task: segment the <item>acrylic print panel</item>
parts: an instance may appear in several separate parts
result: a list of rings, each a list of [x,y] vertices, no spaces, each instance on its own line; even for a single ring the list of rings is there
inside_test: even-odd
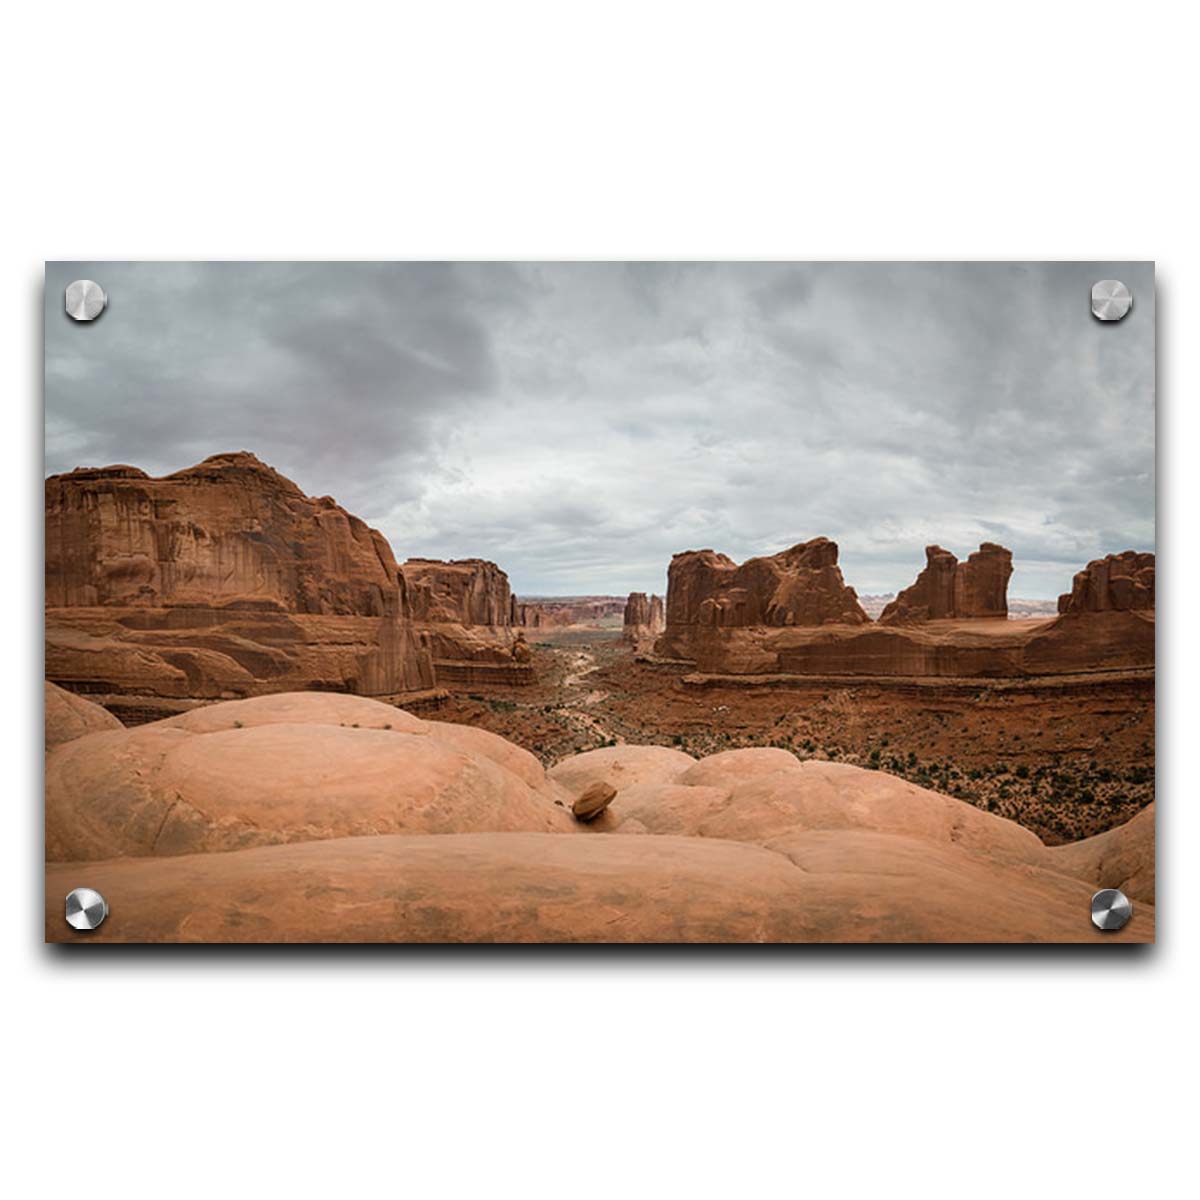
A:
[[[771,263],[86,263],[49,263],[46,276],[46,938],[66,942],[1149,942],[1154,932],[1154,274],[1150,263],[897,264]]]

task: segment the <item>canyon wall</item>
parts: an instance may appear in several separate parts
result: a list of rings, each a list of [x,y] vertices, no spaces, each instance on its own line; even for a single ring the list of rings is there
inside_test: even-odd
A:
[[[937,545],[926,546],[926,565],[914,582],[885,607],[879,619],[881,624],[902,624],[943,619],[1004,618],[1008,615],[1007,588],[1012,572],[1012,552],[995,543],[982,543],[979,549],[962,562],[952,553]]]
[[[392,695],[434,687],[433,659],[414,634],[405,587],[386,539],[328,497],[313,498],[250,453],[217,454],[191,468],[156,479],[131,466],[76,470],[45,481],[46,617],[46,677],[77,691],[213,698],[304,688]]]

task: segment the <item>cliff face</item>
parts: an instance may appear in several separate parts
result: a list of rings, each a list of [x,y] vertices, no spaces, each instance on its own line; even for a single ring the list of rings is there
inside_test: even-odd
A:
[[[430,688],[434,681],[431,655],[417,642],[409,622],[405,587],[386,539],[328,497],[312,498],[250,453],[216,454],[194,467],[158,479],[130,466],[78,470],[45,480],[47,675],[78,691],[212,698],[302,688],[393,694]]]
[[[491,681],[512,684],[532,684],[537,680],[529,657],[517,662],[514,658],[516,643],[512,630],[521,614],[519,605],[514,599],[506,573],[494,563],[483,559],[441,560],[410,558],[399,569],[406,584],[408,604],[421,640],[432,653],[440,681],[473,685]]]
[[[1061,595],[1058,604],[1059,613],[1067,615],[1116,611],[1154,610],[1155,604],[1155,554],[1126,551],[1090,562],[1085,569],[1074,575],[1072,593]]]
[[[46,479],[46,603],[48,607],[138,606],[155,607],[211,606],[328,615],[405,616],[395,560],[385,538],[328,497],[312,498],[253,455],[245,452],[212,456],[197,466],[157,479],[128,466],[76,471]]]
[[[417,621],[505,627],[513,625],[513,602],[507,574],[493,562],[477,559],[446,561],[409,558],[399,570],[407,585],[411,613]]]
[[[942,619],[985,618],[1003,618],[1007,616],[1007,585],[1012,573],[1012,552],[995,543],[984,543],[962,563],[954,554],[936,545],[926,547],[926,565],[912,585],[900,592],[896,599],[885,607],[879,619],[882,624],[900,624]]]

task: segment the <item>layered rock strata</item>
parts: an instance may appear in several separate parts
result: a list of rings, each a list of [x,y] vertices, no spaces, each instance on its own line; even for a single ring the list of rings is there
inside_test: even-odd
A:
[[[327,497],[309,498],[296,485],[249,453],[215,454],[194,467],[158,479],[130,466],[78,470],[45,480],[47,675],[75,691],[209,698],[239,696],[304,687],[396,696],[434,687],[433,655],[419,643],[411,622],[406,587],[385,537]]]
[[[665,627],[663,600],[660,596],[638,592],[630,593],[626,602],[623,615],[623,639],[636,645],[659,635]]]
[[[1133,612],[1153,610],[1155,606],[1155,555],[1130,550],[1090,562],[1085,568],[1074,576],[1072,591],[1059,597],[1058,610],[1060,614],[1069,615],[1108,612]]]
[[[535,683],[535,674],[528,657],[517,648],[514,632],[518,610],[506,573],[494,563],[483,559],[441,560],[410,558],[400,568],[418,635],[432,654],[441,683],[468,685],[488,684],[522,685]]]
[[[870,623],[852,588],[846,585],[837,563],[837,544],[822,536],[772,556],[749,559],[741,565],[710,549],[684,552],[673,557],[669,570],[664,633],[655,646],[656,653],[672,658],[693,658],[694,644],[712,630],[807,627],[830,625],[855,626]]]
[[[1007,588],[1012,572],[1012,552],[995,543],[984,543],[962,563],[954,554],[937,545],[926,547],[926,565],[914,582],[885,607],[879,619],[881,624],[901,624],[944,619],[1004,618],[1008,615]]]
[[[996,678],[1154,669],[1155,645],[1153,555],[1128,552],[1094,562],[1076,576],[1074,591],[1060,600],[1061,616],[1012,620],[1005,617],[1012,553],[997,544],[985,543],[963,563],[937,545],[927,548],[927,564],[915,583],[889,603],[878,622],[870,623],[836,567],[836,546],[822,538],[770,559],[751,559],[740,567],[710,550],[676,555],[670,569],[665,631],[654,644],[654,656],[691,666],[703,675]]]

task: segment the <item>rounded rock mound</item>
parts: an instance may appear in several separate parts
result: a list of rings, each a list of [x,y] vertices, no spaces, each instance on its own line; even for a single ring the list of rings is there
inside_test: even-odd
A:
[[[124,728],[118,719],[98,704],[46,681],[45,686],[45,749],[47,753],[64,743],[94,732],[118,730]]]
[[[48,758],[46,777],[46,857],[53,861],[224,851],[259,845],[379,834],[570,830],[574,823],[554,801],[559,792],[545,783],[538,789],[484,753],[458,747],[429,733],[333,725],[273,722],[194,733],[168,721],[126,730],[93,734],[64,744]]]
[[[581,753],[559,762],[547,772],[549,778],[563,785],[573,794],[577,794],[593,783],[606,783],[618,791],[635,784],[650,783],[673,783],[689,768],[697,764],[694,758],[680,751],[660,746],[636,746],[623,744]]]
[[[485,833],[345,838],[167,860],[148,858],[89,864],[88,881],[108,899],[112,915],[95,932],[77,933],[62,921],[61,896],[79,881],[74,864],[51,866],[47,872],[46,935],[52,941],[343,942],[665,942],[672,943],[1009,941],[1115,942],[1153,939],[1153,907],[1137,905],[1131,922],[1118,933],[1101,933],[1088,919],[1089,884],[1035,866],[1014,870],[953,847],[937,847],[921,840],[859,832],[815,833],[792,856],[741,843],[696,837],[638,836],[567,837],[526,833]]]

